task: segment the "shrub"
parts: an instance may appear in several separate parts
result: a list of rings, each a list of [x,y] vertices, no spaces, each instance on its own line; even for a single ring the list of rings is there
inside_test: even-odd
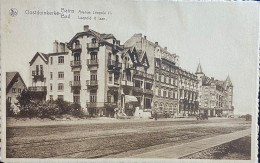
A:
[[[58,112],[59,115],[68,114],[70,113],[70,103],[61,99],[56,99],[54,103],[55,103],[57,108],[59,109],[59,114]]]
[[[83,117],[84,115],[84,114],[81,108],[81,105],[76,103],[74,103],[70,105],[70,112],[73,116],[78,117]]]

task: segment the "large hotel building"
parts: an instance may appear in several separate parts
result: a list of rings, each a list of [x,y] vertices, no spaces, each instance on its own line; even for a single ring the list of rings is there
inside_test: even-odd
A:
[[[216,97],[218,101],[214,107],[208,107],[199,101],[204,97],[200,92],[204,89],[206,77],[203,73],[198,70],[195,74],[186,71],[179,67],[179,56],[167,51],[167,47],[162,47],[156,42],[149,41],[146,36],[142,36],[142,34],[135,34],[122,45],[112,34],[102,34],[90,29],[88,25],[86,25],[83,32],[78,33],[67,43],[63,43],[56,41],[53,44],[53,52],[48,54],[37,52],[30,62],[30,77],[29,90],[33,91],[38,93],[41,100],[49,100],[62,99],[70,102],[79,103],[84,110],[92,115],[113,117],[116,110],[130,116],[140,116],[149,117],[153,111],[155,111],[163,114],[167,113],[173,115],[182,116],[202,111],[208,110],[209,115],[214,116],[225,113],[222,110],[232,110],[232,94],[229,90],[232,86],[229,76],[226,82],[218,82],[214,80],[216,91]],[[220,88],[218,83],[222,84]]]

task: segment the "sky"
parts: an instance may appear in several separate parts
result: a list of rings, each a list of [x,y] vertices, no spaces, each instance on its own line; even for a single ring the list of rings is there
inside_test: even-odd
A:
[[[104,0],[98,1],[84,1],[80,0],[76,1],[44,1],[35,3],[23,0],[15,3],[6,3],[1,12],[3,18],[1,23],[2,27],[2,63],[4,71],[18,71],[28,85],[29,73],[29,62],[36,52],[48,53],[52,52],[54,40],[65,42],[69,42],[72,37],[78,32],[83,32],[83,25],[89,25],[91,29],[101,33],[111,33],[123,43],[135,33],[141,33],[147,36],[147,39],[153,42],[158,42],[163,47],[167,46],[168,52],[175,53],[179,56],[179,65],[184,69],[191,72],[195,72],[199,61],[203,71],[207,76],[224,81],[229,74],[234,87],[234,100],[235,113],[252,113],[256,107],[256,103],[258,51],[258,5],[250,3],[186,3],[163,1],[108,1]],[[62,8],[69,10],[74,10],[69,19],[60,16],[48,15],[31,15],[25,13],[32,11],[47,11],[51,12],[56,11],[61,12]],[[11,8],[16,8],[18,12],[18,16],[12,17],[9,14]],[[78,18],[91,16],[92,20],[84,20]],[[93,11],[97,13],[106,11],[106,15],[93,14]],[[106,18],[106,20],[93,20],[94,16],[97,18]],[[86,12],[90,11],[92,14],[79,14],[84,11]]]

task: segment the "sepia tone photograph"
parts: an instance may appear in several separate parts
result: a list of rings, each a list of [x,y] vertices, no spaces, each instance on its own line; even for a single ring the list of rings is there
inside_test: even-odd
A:
[[[4,162],[31,162],[72,161],[111,162],[192,162],[228,161],[241,162],[257,162],[258,66],[259,6],[257,2],[239,3],[217,2],[185,2],[155,1],[121,1],[117,0],[85,1],[28,1],[4,0],[1,4],[1,109],[2,137],[1,156]]]

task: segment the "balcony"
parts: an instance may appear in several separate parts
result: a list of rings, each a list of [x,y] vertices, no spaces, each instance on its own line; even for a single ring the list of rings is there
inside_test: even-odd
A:
[[[71,67],[80,67],[81,65],[81,61],[74,61],[74,60],[70,62]]]
[[[43,83],[44,79],[44,71],[42,70],[38,71],[40,70],[36,71],[32,71],[32,74],[34,81],[41,80]]]
[[[80,45],[74,44],[73,43],[72,50],[72,51],[81,50],[82,50],[82,45],[78,44]]]
[[[91,50],[95,49],[98,49],[99,47],[98,43],[87,43],[87,49],[89,50],[93,49]]]
[[[133,91],[139,93],[143,93],[143,91],[144,93],[143,88],[135,87],[134,86]]]
[[[98,59],[95,60],[87,59],[87,65],[89,66],[93,66],[98,65]]]
[[[70,81],[70,86],[73,87],[81,87],[81,81]]]
[[[146,94],[153,95],[153,90],[149,89],[144,89],[144,91],[142,91]]]
[[[122,80],[121,85],[124,86],[133,87],[133,82],[132,81]]]
[[[98,86],[98,80],[86,80],[86,84],[88,88],[97,88]]]
[[[28,88],[30,91],[35,92],[46,92],[47,90],[47,86],[32,86]]]
[[[122,66],[122,63],[119,62],[114,60],[109,59],[108,62],[108,67],[112,68],[110,67],[116,68],[120,68],[121,70]]]

